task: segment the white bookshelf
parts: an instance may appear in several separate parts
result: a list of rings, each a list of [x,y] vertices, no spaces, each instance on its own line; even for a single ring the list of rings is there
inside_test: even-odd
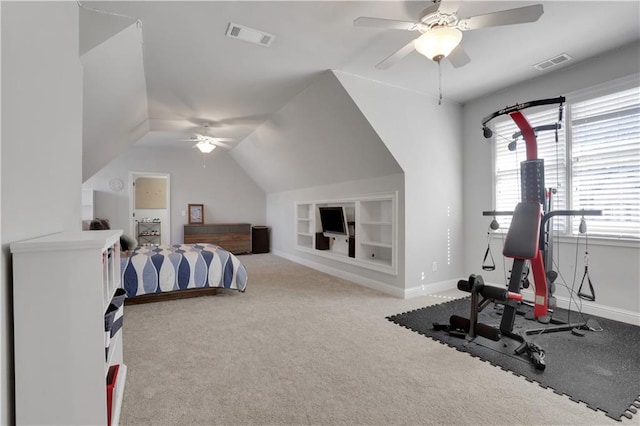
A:
[[[15,411],[17,424],[107,425],[107,396],[106,377],[110,365],[120,364],[115,394],[113,398],[112,425],[117,424],[122,400],[126,376],[126,367],[123,363],[122,330],[110,339],[108,356],[105,351],[104,315],[114,293],[121,283],[119,238],[123,231],[106,230],[63,233],[12,243],[10,247],[13,257],[13,280],[15,352]]]
[[[296,231],[295,240],[297,249],[319,256],[390,274],[397,275],[397,193],[391,193],[375,194],[330,200],[318,200],[295,203],[295,211]],[[340,245],[337,240],[329,250],[315,250],[316,233],[322,232],[318,211],[320,206],[341,206],[345,208],[348,221],[355,223],[355,257],[349,257],[344,245]]]
[[[313,203],[296,203],[296,242],[299,247],[313,248],[315,236],[314,237],[315,229],[313,215]]]
[[[357,252],[357,257],[363,260],[376,262],[390,266],[393,264],[394,246],[394,203],[393,199],[377,199],[373,200],[364,200],[359,202],[359,219],[356,223],[357,228],[356,235],[360,235],[357,239],[357,245],[361,248]]]

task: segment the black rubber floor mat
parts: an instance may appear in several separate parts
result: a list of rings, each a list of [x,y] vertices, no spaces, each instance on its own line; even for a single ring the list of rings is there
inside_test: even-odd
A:
[[[444,331],[434,331],[433,323],[448,324],[451,314],[468,317],[470,312],[470,298],[463,298],[387,317],[392,322],[457,349],[534,382],[557,393],[567,395],[572,401],[581,401],[594,410],[602,410],[611,418],[618,420],[623,416],[630,418],[640,409],[640,327],[591,315],[570,314],[572,322],[596,320],[603,331],[584,331],[583,338],[568,332],[547,333],[528,337],[534,342],[544,349],[546,369],[542,371],[535,369],[527,354],[517,355],[513,352],[521,343],[504,336],[501,341],[495,342],[478,336],[474,339],[455,337]],[[499,306],[491,304],[478,315],[478,322],[498,326],[501,318]],[[545,325],[518,315],[513,330],[517,331],[541,328]],[[566,321],[569,314],[566,310],[556,309],[552,318]]]

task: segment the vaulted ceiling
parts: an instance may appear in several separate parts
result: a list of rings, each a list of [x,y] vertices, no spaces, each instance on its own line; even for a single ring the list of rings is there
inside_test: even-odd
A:
[[[83,10],[92,10],[91,17],[81,21],[81,40],[85,39],[85,51],[98,44],[110,30],[121,29],[137,20],[142,40],[143,73],[149,121],[143,126],[132,122],[131,128],[150,130],[137,143],[143,146],[192,146],[182,141],[191,132],[201,131],[206,123],[215,136],[231,138],[238,144],[271,118],[329,68],[436,97],[439,91],[439,70],[444,101],[462,103],[519,82],[551,72],[638,40],[640,33],[638,1],[442,1],[441,9],[466,17],[539,3],[544,5],[544,14],[534,23],[489,28],[465,32],[462,45],[472,60],[465,67],[455,68],[443,60],[440,71],[436,63],[414,52],[388,70],[375,69],[376,64],[417,36],[415,32],[355,27],[352,20],[361,16],[414,21],[430,1],[380,1],[126,1],[80,2]],[[230,22],[275,35],[272,43],[266,47],[227,37],[225,33]],[[546,71],[539,71],[532,65],[563,53],[570,55],[573,60]]]

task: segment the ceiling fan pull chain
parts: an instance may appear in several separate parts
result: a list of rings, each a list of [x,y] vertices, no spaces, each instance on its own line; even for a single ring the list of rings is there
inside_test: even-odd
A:
[[[442,85],[441,66],[441,61],[437,61],[438,67],[439,86],[439,96],[438,105],[441,105],[442,97]]]

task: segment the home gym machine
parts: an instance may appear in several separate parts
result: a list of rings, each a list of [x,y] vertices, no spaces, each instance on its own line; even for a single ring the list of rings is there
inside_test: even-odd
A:
[[[452,314],[449,326],[434,323],[434,327],[447,330],[452,334],[461,337],[467,335],[472,338],[480,336],[499,342],[504,335],[521,343],[514,352],[519,355],[526,353],[537,370],[545,370],[544,350],[533,342],[528,340],[526,336],[561,331],[571,331],[579,336],[587,327],[586,323],[572,323],[569,317],[566,322],[551,319],[551,313],[555,305],[554,282],[558,274],[553,269],[553,239],[550,219],[556,216],[585,216],[602,215],[601,210],[552,210],[553,188],[546,189],[544,179],[544,159],[538,158],[537,135],[540,131],[556,130],[556,142],[562,119],[564,96],[518,104],[496,111],[482,120],[484,138],[491,138],[493,133],[486,123],[499,116],[509,115],[520,129],[508,147],[515,151],[517,138],[522,137],[526,145],[526,160],[520,164],[521,188],[521,202],[517,204],[513,212],[483,211],[484,216],[512,215],[512,220],[504,243],[503,256],[514,259],[507,289],[486,285],[480,275],[470,275],[469,279],[458,281],[458,289],[471,293],[471,311],[468,319]],[[524,301],[520,290],[529,286],[527,262],[531,265],[535,285],[532,318],[547,326],[515,333],[514,328],[516,316]],[[529,107],[558,104],[559,112],[557,124],[532,127],[522,112]],[[502,315],[499,328],[478,322],[478,313],[492,302],[503,305]]]

